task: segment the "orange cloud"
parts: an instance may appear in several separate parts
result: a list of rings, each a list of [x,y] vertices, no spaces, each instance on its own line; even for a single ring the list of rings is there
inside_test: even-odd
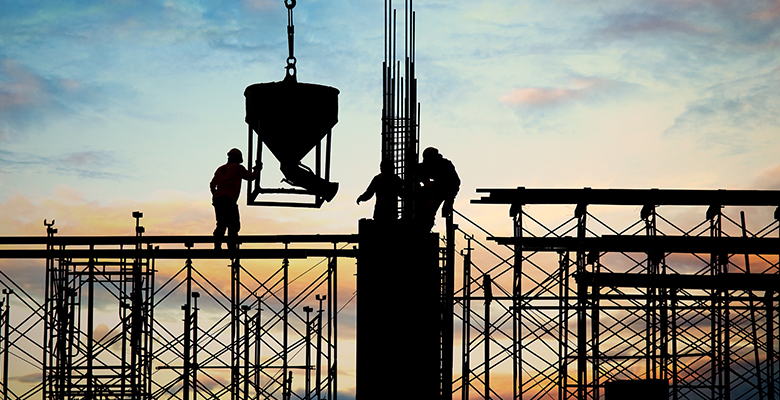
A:
[[[769,7],[763,10],[755,12],[750,15],[750,18],[762,21],[766,21],[780,18],[780,0],[775,0]]]
[[[266,12],[275,8],[278,6],[279,1],[265,0],[244,0],[243,4],[246,9],[250,11],[257,12]]]
[[[595,78],[576,78],[572,80],[572,88],[530,87],[516,88],[509,93],[499,98],[502,103],[518,106],[533,107],[539,107],[555,105],[573,100],[582,98],[606,87],[612,86],[614,82],[605,79]]]
[[[35,105],[45,103],[48,99],[44,84],[41,78],[27,71],[15,60],[5,59],[0,64],[0,71],[11,78],[10,82],[6,82],[0,81],[0,111],[17,107]]]

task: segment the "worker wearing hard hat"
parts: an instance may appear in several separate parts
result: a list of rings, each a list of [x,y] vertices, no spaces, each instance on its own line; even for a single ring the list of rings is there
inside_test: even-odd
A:
[[[418,203],[416,207],[417,223],[422,230],[429,231],[433,227],[436,213],[440,205],[442,205],[442,217],[446,218],[450,217],[453,211],[454,200],[459,190],[461,181],[452,162],[442,156],[436,148],[428,147],[423,152],[423,159],[418,171],[419,180],[423,185],[419,190]]]
[[[216,238],[223,238],[227,229],[228,237],[237,236],[240,229],[240,220],[237,202],[241,188],[242,180],[253,180],[258,178],[261,166],[256,166],[251,174],[242,164],[243,160],[241,150],[234,148],[227,153],[228,159],[227,163],[219,167],[215,172],[210,184],[210,188],[212,195],[212,203],[215,209],[216,227],[213,233]],[[215,249],[221,249],[221,240],[215,240]],[[232,249],[236,245],[230,242],[228,247]]]

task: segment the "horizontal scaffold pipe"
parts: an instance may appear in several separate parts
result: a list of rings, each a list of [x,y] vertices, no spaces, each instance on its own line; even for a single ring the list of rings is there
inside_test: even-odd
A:
[[[527,205],[533,204],[566,205],[578,204],[593,205],[613,205],[642,206],[647,205],[662,206],[666,205],[673,206],[780,206],[780,190],[705,190],[683,189],[595,189],[587,188],[579,189],[557,188],[531,188],[520,187],[516,188],[477,189],[477,193],[488,193],[483,198],[470,200],[476,204],[494,204]]]
[[[522,251],[549,252],[582,251],[615,252],[711,254],[762,254],[767,255],[780,253],[780,238],[684,236],[639,236],[605,235],[598,237],[578,238],[569,236],[565,237],[489,237],[488,239],[503,245],[518,245]]]
[[[776,292],[780,286],[780,275],[732,273],[727,273],[716,275],[668,275],[625,273],[604,273],[580,272],[575,278],[578,284],[590,287],[641,288],[697,289],[702,290],[715,290],[726,291],[735,290]]]
[[[145,236],[56,236],[52,237],[38,236],[0,236],[0,245],[69,245],[120,245],[143,244],[173,244],[180,243],[183,247],[187,244],[213,244],[218,240],[224,244],[229,240],[239,243],[277,243],[281,244],[304,243],[358,243],[358,234],[328,235],[315,235],[242,235],[235,238],[225,237],[217,239],[210,235]]]
[[[0,250],[0,259],[143,259],[286,259],[302,259],[310,257],[349,257],[353,258],[357,256],[357,250],[351,249],[250,249],[226,250],[204,249],[129,249],[20,249]],[[99,260],[94,262],[99,265]]]

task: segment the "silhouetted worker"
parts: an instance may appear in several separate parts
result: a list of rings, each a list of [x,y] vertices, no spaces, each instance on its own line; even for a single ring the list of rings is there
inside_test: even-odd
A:
[[[215,210],[216,222],[216,227],[213,233],[216,238],[220,238],[224,236],[226,229],[229,237],[236,237],[240,229],[240,220],[237,202],[241,188],[242,180],[253,180],[258,178],[261,166],[256,166],[251,174],[242,164],[243,160],[241,150],[234,148],[227,153],[228,159],[227,163],[219,167],[215,172],[210,184],[210,188],[212,195],[212,202]],[[215,241],[215,249],[221,249],[221,241]],[[228,243],[229,250],[235,248],[235,243]]]
[[[418,176],[420,181],[423,185],[419,190],[418,204],[416,204],[418,224],[420,228],[427,232],[433,228],[436,213],[439,207],[443,202],[442,211],[442,217],[446,218],[452,215],[454,200],[459,190],[461,182],[452,162],[442,156],[436,148],[428,147],[423,152],[423,162],[419,165]]]
[[[373,215],[373,219],[377,221],[383,221],[396,220],[398,217],[398,197],[402,195],[403,185],[402,179],[394,173],[392,163],[385,161],[380,164],[380,173],[374,177],[363,194],[358,197],[356,203],[368,201],[376,194],[376,198]]]

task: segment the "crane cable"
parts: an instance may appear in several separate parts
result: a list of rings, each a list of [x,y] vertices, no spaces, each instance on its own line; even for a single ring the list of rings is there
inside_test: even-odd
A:
[[[296,59],[294,56],[294,34],[293,13],[293,9],[296,4],[296,0],[283,0],[288,11],[288,20],[287,31],[289,55],[286,61],[287,64],[285,68],[286,72],[285,80],[291,80],[296,83],[297,81]]]

